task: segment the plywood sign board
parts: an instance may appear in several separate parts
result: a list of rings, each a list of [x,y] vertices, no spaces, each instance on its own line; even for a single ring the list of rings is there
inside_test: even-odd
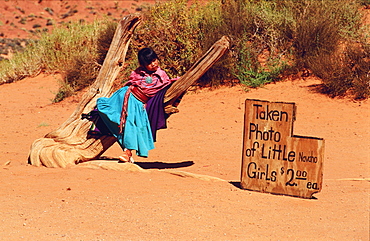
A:
[[[245,114],[241,179],[241,184],[242,188],[255,191],[301,197],[304,198],[312,198],[312,195],[320,191],[322,187],[324,148],[324,140],[320,138],[299,136],[293,135],[293,124],[295,120],[296,110],[295,103],[275,102],[247,99],[245,102]]]

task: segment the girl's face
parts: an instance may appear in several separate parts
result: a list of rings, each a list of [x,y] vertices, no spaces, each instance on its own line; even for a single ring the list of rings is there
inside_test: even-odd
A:
[[[145,66],[146,69],[150,71],[154,72],[158,69],[159,65],[159,63],[158,59],[156,59],[152,61],[149,65]]]

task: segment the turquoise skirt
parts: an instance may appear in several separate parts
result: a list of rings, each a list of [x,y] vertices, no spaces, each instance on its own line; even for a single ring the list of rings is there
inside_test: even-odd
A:
[[[148,157],[148,151],[154,149],[154,143],[149,120],[144,104],[133,95],[130,93],[128,102],[126,122],[124,128],[123,133],[119,133],[119,127],[122,108],[124,97],[128,87],[126,86],[118,90],[109,98],[104,97],[97,99],[97,108],[102,119],[112,134],[116,137],[118,142],[122,149],[126,148],[132,150],[136,150],[136,155],[144,157]]]

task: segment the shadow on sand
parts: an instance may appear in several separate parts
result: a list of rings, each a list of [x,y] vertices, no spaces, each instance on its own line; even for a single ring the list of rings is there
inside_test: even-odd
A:
[[[144,169],[171,169],[187,167],[194,165],[194,162],[192,161],[186,161],[174,163],[168,163],[156,161],[157,162],[142,162],[138,161],[133,164],[135,164],[140,167]],[[111,158],[102,156],[98,159],[100,160],[111,161],[118,161],[118,159],[116,158]]]

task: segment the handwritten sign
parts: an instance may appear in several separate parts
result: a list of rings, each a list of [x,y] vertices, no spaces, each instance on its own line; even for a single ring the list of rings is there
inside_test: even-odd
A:
[[[312,198],[313,194],[321,191],[322,185],[322,176],[324,152],[324,142],[323,138],[308,137],[293,135],[293,123],[295,120],[296,108],[294,103],[274,102],[247,99],[245,102],[245,115],[243,149],[241,179],[241,186],[245,189],[276,194],[295,196],[305,198]]]

